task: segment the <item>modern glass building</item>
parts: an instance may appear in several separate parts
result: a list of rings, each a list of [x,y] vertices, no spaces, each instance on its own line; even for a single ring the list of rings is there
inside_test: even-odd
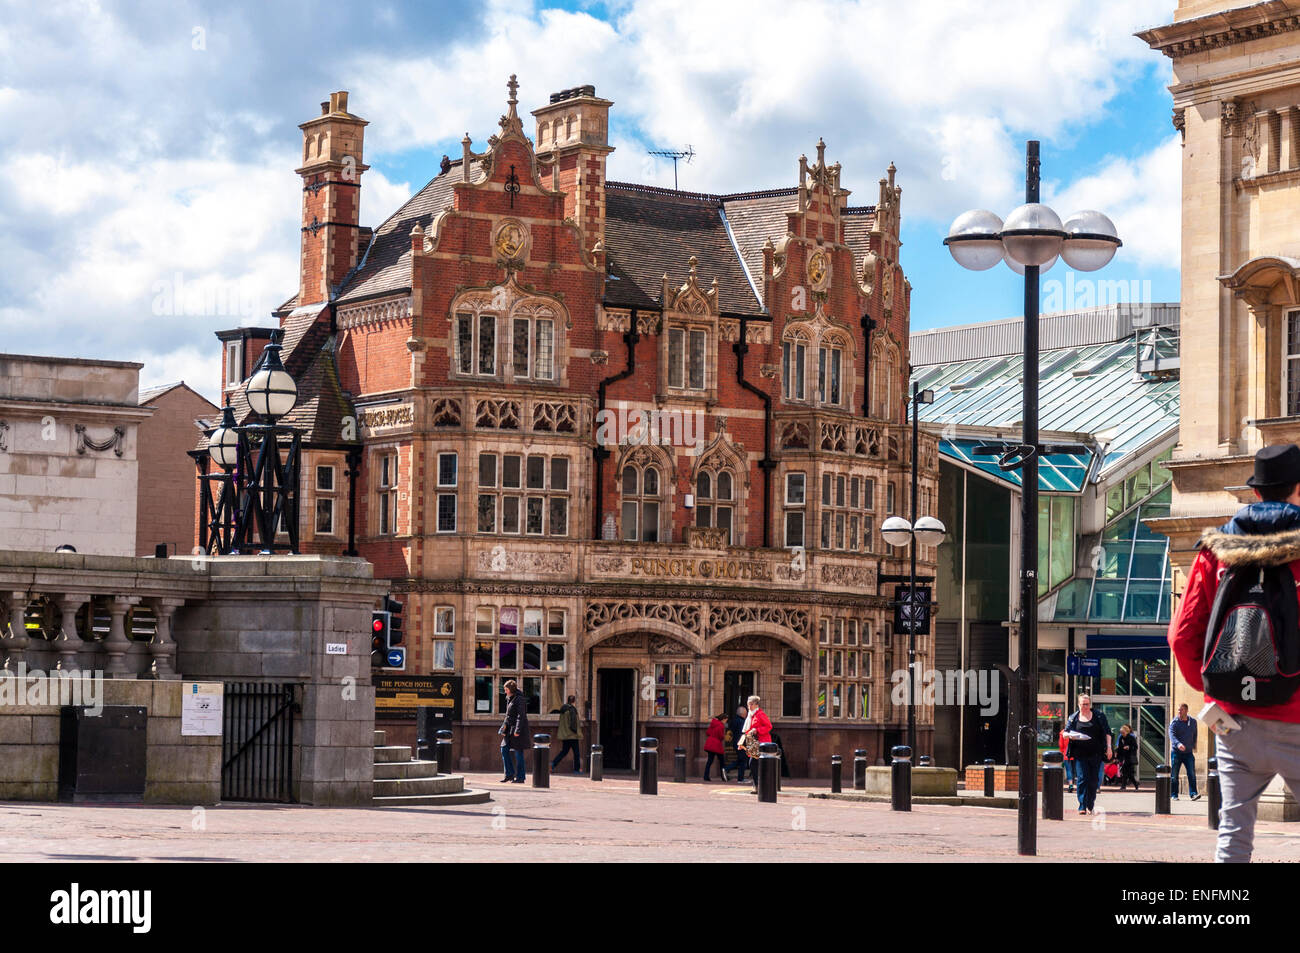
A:
[[[1042,316],[1040,327],[1040,439],[1053,450],[1039,460],[1039,739],[1042,750],[1056,748],[1059,731],[1079,691],[1089,691],[1114,730],[1128,723],[1141,739],[1140,776],[1149,777],[1166,755],[1164,733],[1169,720],[1169,652],[1165,639],[1171,603],[1167,538],[1149,530],[1144,521],[1169,514],[1172,476],[1166,466],[1178,435],[1178,306],[1121,304]],[[911,337],[914,381],[934,393],[934,403],[922,407],[923,426],[940,436],[939,516],[950,532],[940,549],[936,585],[935,667],[1001,673],[997,707],[967,704],[936,707],[936,757],[951,766],[1006,759],[1010,664],[1017,658],[1021,475],[998,467],[1000,448],[1020,445],[1022,321],[1012,320],[914,333]]]

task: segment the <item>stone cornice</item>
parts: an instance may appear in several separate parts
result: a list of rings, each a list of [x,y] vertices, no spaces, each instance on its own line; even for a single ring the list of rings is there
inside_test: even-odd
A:
[[[1266,0],[1263,2],[1198,17],[1139,32],[1135,35],[1168,57],[1173,58],[1238,44],[1300,29],[1300,8],[1293,6],[1291,0]]]

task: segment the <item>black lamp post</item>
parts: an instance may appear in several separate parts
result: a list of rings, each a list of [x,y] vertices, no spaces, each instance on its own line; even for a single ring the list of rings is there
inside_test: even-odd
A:
[[[969,270],[987,270],[1002,261],[1024,277],[1022,445],[1005,453],[998,465],[1004,470],[1021,469],[1022,494],[1018,692],[1020,722],[1018,729],[1018,850],[1021,855],[1036,855],[1036,769],[1037,647],[1038,455],[1043,450],[1038,441],[1039,331],[1039,272],[1051,269],[1060,255],[1076,271],[1093,271],[1106,266],[1122,243],[1110,218],[1097,211],[1078,211],[1063,224],[1054,211],[1040,202],[1039,141],[1030,140],[1026,152],[1026,203],[1012,211],[1005,222],[988,210],[971,210],[956,218],[944,243],[958,263]]]
[[[910,545],[910,564],[908,598],[902,602],[902,620],[906,622],[908,637],[908,746],[916,753],[915,687],[916,679],[916,637],[919,632],[928,630],[930,607],[928,601],[918,598],[917,585],[917,545],[937,546],[946,534],[946,528],[940,520],[931,516],[918,517],[919,449],[919,405],[933,403],[933,390],[922,390],[913,381],[911,399],[912,429],[910,521],[896,516],[889,517],[881,524],[881,536],[889,544],[895,546]]]
[[[251,410],[268,423],[246,425],[240,428],[241,473],[246,481],[236,535],[236,548],[246,552],[253,547],[255,535],[263,552],[272,553],[285,548],[290,553],[298,552],[298,482],[300,434],[295,428],[277,425],[276,421],[288,414],[296,404],[297,392],[296,383],[280,361],[280,334],[276,332],[265,349],[257,367],[244,388]],[[289,541],[287,546],[280,546],[275,539],[281,522],[285,523]],[[288,449],[282,461],[280,447],[281,438],[287,438]]]
[[[233,409],[228,405],[224,408],[221,422],[208,438],[208,453],[211,461],[221,468],[220,474],[204,474],[202,533],[201,545],[205,552],[228,553],[233,549],[238,506],[238,498],[234,469],[239,463],[241,440]],[[212,488],[214,483],[217,489],[214,495]]]

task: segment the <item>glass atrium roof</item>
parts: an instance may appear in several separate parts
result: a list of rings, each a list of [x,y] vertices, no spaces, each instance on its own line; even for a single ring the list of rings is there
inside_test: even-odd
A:
[[[1080,454],[1059,453],[1045,455],[1039,458],[1039,487],[1042,492],[1077,493],[1082,491],[1094,454]],[[999,442],[972,438],[940,439],[940,451],[943,455],[978,469],[997,479],[1005,481],[1019,487],[1023,481],[1020,469],[1004,471],[999,468],[997,454],[979,454],[974,451],[979,445]]]
[[[1161,357],[1176,358],[1179,350],[1176,336],[1139,346],[1131,336],[1121,341],[1043,351],[1039,371],[1040,429],[1108,437],[1103,473],[1134,452],[1178,428],[1178,376],[1139,374],[1139,350],[1147,362],[1154,347]],[[935,402],[921,407],[922,421],[933,426],[1019,427],[1021,419],[1021,355],[1005,355],[917,367],[913,378],[922,389],[934,389]],[[955,453],[950,456],[966,464],[981,464]],[[992,466],[995,476],[1015,482]],[[1044,484],[1042,489],[1058,489]]]

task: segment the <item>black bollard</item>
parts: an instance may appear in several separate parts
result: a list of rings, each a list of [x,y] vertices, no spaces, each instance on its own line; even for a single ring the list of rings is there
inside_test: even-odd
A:
[[[1042,805],[1042,816],[1044,820],[1063,820],[1063,754],[1058,750],[1045,752],[1043,756],[1042,779],[1043,800]]]
[[[534,734],[533,741],[534,768],[533,773],[533,788],[549,788],[550,770],[550,734]]]
[[[1218,759],[1212,757],[1207,760],[1207,793],[1208,823],[1210,828],[1217,830],[1219,826],[1222,798],[1218,768]]]
[[[1171,813],[1170,787],[1171,783],[1171,770],[1169,765],[1165,764],[1156,765],[1155,792],[1155,813],[1167,815]]]
[[[679,783],[685,783],[687,762],[686,755],[686,749],[680,745],[674,748],[675,768],[674,782]]]
[[[642,738],[640,742],[639,772],[640,790],[641,795],[657,795],[657,754],[658,740],[654,738]]]
[[[781,769],[783,760],[783,751],[778,746],[777,753],[776,787],[778,792],[780,792],[782,788],[782,783],[781,778],[783,773]]]
[[[599,744],[592,744],[589,759],[590,780],[595,781],[603,781],[603,746]]]
[[[865,790],[866,786],[867,751],[864,749],[855,749],[854,756],[854,777],[853,784],[855,790]]]
[[[928,768],[933,767],[931,755],[920,755],[918,762],[918,767]]]
[[[995,763],[993,759],[985,759],[984,764],[984,796],[991,799],[994,795],[994,767]]]
[[[451,730],[444,729],[436,732],[435,756],[438,766],[439,773],[446,774],[453,774],[452,760],[453,756],[453,734]]]
[[[891,752],[893,760],[891,766],[891,808],[895,811],[911,811],[911,748],[907,746],[895,746]]]
[[[842,757],[838,754],[831,755],[831,793],[842,793]]]
[[[758,787],[758,801],[768,803],[777,803],[777,788],[780,762],[777,745],[771,742],[766,742],[759,745],[760,754],[757,765]]]

